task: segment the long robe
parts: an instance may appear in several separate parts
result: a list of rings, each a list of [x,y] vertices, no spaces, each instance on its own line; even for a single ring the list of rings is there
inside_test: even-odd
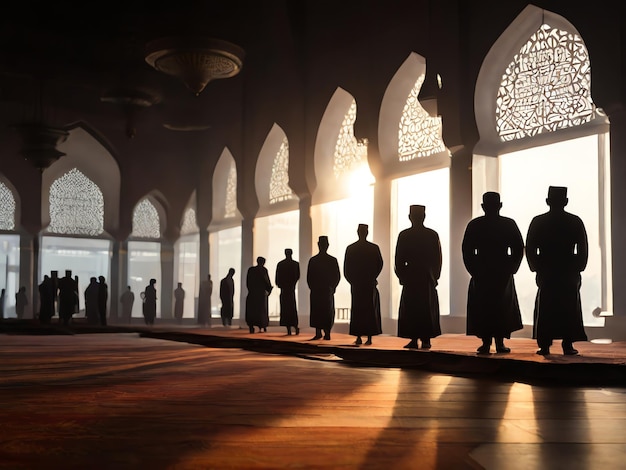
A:
[[[156,303],[157,299],[155,286],[151,285],[147,285],[144,291],[143,302],[143,313],[146,325],[150,325],[154,324],[155,319],[156,315]]]
[[[99,312],[98,308],[99,294],[99,285],[96,281],[92,281],[87,287],[84,292],[85,302],[85,313],[88,323],[96,326],[99,322]]]
[[[203,325],[211,325],[211,297],[213,289],[213,281],[208,279],[201,282],[199,290],[198,300],[198,304],[197,323]]]
[[[108,286],[104,281],[100,281],[98,285],[99,285],[98,298],[98,309],[100,324],[102,326],[107,326],[107,312],[108,290]]]
[[[126,323],[131,323],[132,315],[132,310],[135,298],[135,296],[133,292],[127,289],[120,297],[120,302],[122,305],[122,320]]]
[[[234,314],[234,282],[232,276],[227,276],[220,281],[220,290],[219,294],[221,303],[220,315],[222,320],[222,325],[230,325]]]
[[[360,240],[347,247],[344,260],[344,276],[351,286],[351,316],[349,330],[349,334],[355,336],[374,336],[382,333],[380,305],[380,299],[377,287],[377,278],[383,268],[383,259],[378,245],[365,240]]]
[[[480,338],[510,338],[511,332],[522,329],[523,325],[513,276],[519,268],[523,257],[524,247],[522,236],[514,220],[499,215],[478,217],[470,222],[466,229],[462,245],[463,260],[471,278],[468,291],[467,312],[467,335],[474,335]]]
[[[580,293],[581,281],[581,272],[586,268],[588,257],[588,244],[586,231],[583,222],[578,216],[562,211],[552,211],[538,216],[531,221],[527,237],[527,258],[531,271],[536,272],[536,281],[538,289],[535,305],[533,336],[541,344],[549,344],[554,339],[565,339],[572,342],[588,340],[583,325]]]
[[[179,323],[182,322],[184,308],[185,290],[181,287],[177,287],[174,291],[175,304],[174,305],[174,317]]]
[[[78,303],[78,286],[76,281],[70,277],[66,276],[58,280],[58,290],[59,316],[64,324],[68,324],[76,310]]]
[[[247,273],[246,284],[248,291],[246,299],[246,309],[245,316],[246,322],[249,327],[253,327],[266,328],[269,324],[269,320],[268,297],[272,290],[272,287],[267,269],[264,266],[258,265],[249,268]]]
[[[326,253],[318,253],[309,260],[307,271],[307,283],[310,290],[310,326],[317,329],[330,330],[334,324],[335,313],[334,298],[334,294],[337,286],[340,280],[340,272],[338,263],[336,258]]]
[[[45,323],[49,323],[54,315],[54,285],[51,279],[49,278],[43,281],[38,287],[39,295],[40,307],[39,318],[40,322]]]
[[[298,319],[296,297],[295,293],[296,285],[300,277],[300,272],[299,263],[292,259],[284,259],[277,264],[275,279],[275,283],[280,289],[280,326],[293,327],[298,326]]]
[[[421,226],[415,226],[401,231],[398,237],[395,256],[395,272],[400,282],[403,287],[400,302],[398,322],[398,336],[412,339],[436,337],[441,334],[439,304],[436,286],[441,273],[442,261],[441,247],[438,234],[434,230]]]

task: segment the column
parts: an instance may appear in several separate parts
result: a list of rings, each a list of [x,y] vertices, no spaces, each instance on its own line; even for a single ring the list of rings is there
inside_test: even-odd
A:
[[[160,295],[161,318],[165,320],[171,320],[173,317],[173,305],[174,261],[174,244],[168,241],[163,241],[161,244],[161,278],[160,287],[157,282],[157,299]]]
[[[25,285],[29,303],[24,312],[26,318],[35,318],[39,310],[39,299],[38,286],[40,282],[38,278],[39,256],[39,238],[28,233],[22,233],[20,236],[20,254],[19,287]],[[15,295],[15,292],[6,292],[5,296]]]
[[[249,268],[253,265],[254,218],[244,218],[242,221],[242,231],[241,236],[242,244],[241,251],[242,249],[241,267],[240,265],[241,273],[241,286],[236,286],[236,290],[238,289],[240,296],[240,306],[239,323],[240,327],[247,327],[245,320],[245,302],[247,294],[246,282],[247,272]]]

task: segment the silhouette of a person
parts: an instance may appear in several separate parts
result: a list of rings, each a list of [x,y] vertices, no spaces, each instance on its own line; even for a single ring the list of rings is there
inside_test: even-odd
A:
[[[289,248],[284,250],[285,258],[277,264],[275,279],[276,286],[280,287],[280,319],[279,324],[286,327],[288,336],[292,334],[292,326],[295,330],[295,334],[299,335],[298,316],[295,289],[300,276],[300,272],[299,263],[292,258],[293,250]]]
[[[219,294],[221,303],[220,314],[223,327],[232,325],[232,321],[234,314],[234,297],[235,289],[233,277],[235,273],[235,269],[230,267],[228,273],[220,282],[220,289]]]
[[[15,305],[16,313],[18,319],[24,319],[25,307],[29,304],[28,300],[25,286],[21,286],[16,294],[16,301]]]
[[[44,278],[38,287],[40,307],[39,316],[39,321],[44,324],[49,324],[54,314],[54,285],[52,279],[48,275],[44,275]]]
[[[98,279],[99,290],[98,291],[98,305],[99,321],[101,326],[107,326],[107,311],[108,291],[108,287],[105,281],[105,276],[99,276]]]
[[[588,259],[588,242],[585,227],[580,218],[563,210],[568,202],[566,187],[549,186],[546,202],[550,208],[548,212],[534,217],[529,227],[527,238],[527,260],[531,271],[535,272],[538,289],[535,305],[533,338],[537,340],[539,349],[536,354],[549,355],[553,339],[562,339],[562,347],[564,355],[574,355],[579,352],[572,346],[574,342],[588,340],[583,325],[580,294],[581,280],[581,273],[586,267]]]
[[[0,293],[0,320],[3,320],[4,318],[5,298],[5,289],[3,288]]]
[[[317,340],[322,338],[322,330],[324,333],[323,339],[327,340],[331,339],[330,333],[334,323],[335,314],[334,295],[337,286],[340,280],[340,272],[338,263],[336,258],[326,253],[329,247],[328,236],[320,236],[318,240],[319,253],[310,258],[307,268],[307,283],[310,290],[310,326],[315,328],[316,332],[312,340]]]
[[[131,286],[127,286],[127,290],[123,292],[120,298],[120,302],[122,306],[122,321],[129,324],[131,323],[132,315],[132,310],[135,298],[135,296],[131,289]]]
[[[73,315],[76,311],[76,307],[78,304],[78,286],[76,280],[72,278],[72,270],[66,270],[63,278],[58,279],[58,294],[59,314],[60,320],[64,326],[69,325]]]
[[[349,331],[350,335],[356,336],[355,345],[362,345],[362,336],[367,336],[366,345],[372,345],[372,336],[382,334],[379,292],[377,288],[377,278],[383,268],[383,260],[379,246],[366,240],[368,233],[368,224],[359,224],[357,231],[359,240],[347,247],[344,260],[344,276],[351,286],[351,317]]]
[[[198,299],[198,305],[197,324],[204,326],[211,326],[211,298],[213,290],[213,282],[209,273],[206,280],[204,280],[200,283]]]
[[[91,277],[90,282],[84,292],[85,302],[85,314],[88,324],[95,325],[99,324],[100,320],[99,309],[99,292],[100,286],[96,277]]]
[[[426,349],[431,349],[431,338],[441,335],[438,294],[436,288],[441,273],[442,263],[442,255],[439,237],[436,231],[424,226],[425,212],[425,206],[419,205],[411,205],[409,215],[412,226],[400,232],[397,241],[395,256],[395,272],[403,288],[400,301],[398,324],[398,336],[412,339],[404,348],[418,348],[418,339],[422,340],[421,348]]]
[[[249,268],[247,273],[246,284],[248,291],[246,299],[246,308],[245,317],[250,333],[254,333],[254,326],[259,327],[259,332],[266,331],[269,324],[269,320],[268,297],[273,288],[270,281],[269,274],[265,266],[265,258],[259,256],[257,259],[257,265]]]
[[[178,324],[182,324],[183,315],[184,307],[185,291],[182,287],[182,283],[178,281],[177,287],[174,291],[175,304],[174,305],[174,318]]]
[[[144,318],[146,325],[154,325],[156,314],[156,302],[157,300],[155,284],[156,284],[156,279],[150,279],[149,284],[145,289],[142,294],[143,304],[143,312]]]
[[[523,328],[516,290],[513,276],[518,270],[523,257],[524,247],[522,236],[515,221],[499,214],[502,204],[498,192],[485,192],[482,198],[482,205],[485,215],[470,221],[466,228],[462,244],[462,251],[464,264],[471,277],[468,290],[467,313],[467,335],[475,335],[483,341],[477,352],[481,354],[489,354],[493,337],[495,339],[496,351],[500,353],[507,353],[511,351],[504,343],[504,338],[510,338],[510,333]]]

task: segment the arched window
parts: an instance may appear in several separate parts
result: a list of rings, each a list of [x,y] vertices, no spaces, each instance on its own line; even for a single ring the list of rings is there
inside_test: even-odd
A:
[[[0,230],[15,230],[15,218],[16,204],[14,196],[12,192],[7,185],[0,181]]]
[[[184,215],[181,230],[181,235],[187,235],[199,232],[198,226],[196,220],[196,213],[194,208],[189,208],[185,211]]]
[[[418,96],[425,78],[425,74],[421,74],[416,82],[409,95],[404,106],[399,124],[398,137],[398,157],[400,161],[407,161],[432,155],[446,150],[442,138],[442,127],[441,116],[431,117],[424,109],[419,101]]]
[[[343,119],[335,146],[333,165],[333,170],[335,178],[339,178],[343,175],[353,170],[358,166],[366,162],[367,156],[367,140],[357,141],[354,132],[354,125],[356,121],[357,106],[354,98],[351,104]]]
[[[288,164],[289,166],[289,147],[287,138],[284,136],[273,163],[270,184],[270,204],[273,204],[294,198],[295,196],[289,185]]]
[[[147,199],[143,199],[137,204],[133,213],[133,225],[132,236],[139,238],[151,238],[155,239],[160,237],[160,220],[158,212],[155,206]]]
[[[53,182],[50,189],[50,225],[48,229],[49,233],[98,236],[103,232],[104,212],[104,201],[102,193],[98,186],[77,169],[74,168]]]

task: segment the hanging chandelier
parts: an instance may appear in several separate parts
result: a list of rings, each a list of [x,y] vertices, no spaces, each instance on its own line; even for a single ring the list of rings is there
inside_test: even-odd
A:
[[[145,60],[155,69],[163,73],[179,78],[187,88],[198,96],[211,80],[233,77],[239,73],[243,64],[244,50],[238,46],[227,41],[204,37],[169,37],[152,41],[147,45]]]

